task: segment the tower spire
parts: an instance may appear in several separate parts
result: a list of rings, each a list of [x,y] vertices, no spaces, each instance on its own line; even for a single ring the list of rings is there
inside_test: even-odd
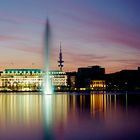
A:
[[[60,48],[59,57],[58,66],[62,72],[62,69],[64,65],[63,66],[64,61],[63,60],[62,54],[61,41],[60,44]]]

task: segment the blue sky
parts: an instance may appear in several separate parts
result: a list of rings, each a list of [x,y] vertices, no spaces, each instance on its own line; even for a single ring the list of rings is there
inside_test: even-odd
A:
[[[100,65],[106,68],[106,72],[111,72],[118,71],[122,69],[136,69],[140,64],[139,58],[140,56],[140,17],[140,1],[138,0],[69,0],[0,0],[0,65],[0,69],[9,68],[42,68],[42,57],[43,41],[45,26],[46,19],[49,18],[51,25],[51,38],[52,42],[51,47],[51,61],[52,69],[58,69],[57,64],[58,55],[59,51],[59,45],[60,41],[62,42],[63,56],[65,61],[65,65],[64,69],[67,71],[77,70],[78,67],[93,65]]]

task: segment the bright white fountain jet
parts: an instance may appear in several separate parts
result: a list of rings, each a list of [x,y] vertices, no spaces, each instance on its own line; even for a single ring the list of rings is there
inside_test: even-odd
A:
[[[44,46],[44,74],[45,72],[43,79],[43,94],[52,94],[53,92],[50,78],[49,74],[50,66],[50,27],[49,20],[47,19],[45,32],[45,36],[44,43],[45,41]]]

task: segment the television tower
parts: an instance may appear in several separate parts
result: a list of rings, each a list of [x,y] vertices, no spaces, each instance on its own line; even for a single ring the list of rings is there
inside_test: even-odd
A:
[[[59,65],[58,66],[62,72],[62,69],[64,65],[63,66],[64,61],[63,60],[61,47],[61,43],[60,41],[60,46],[59,59],[58,63]]]

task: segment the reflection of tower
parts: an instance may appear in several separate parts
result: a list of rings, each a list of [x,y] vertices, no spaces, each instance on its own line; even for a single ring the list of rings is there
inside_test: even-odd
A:
[[[63,65],[64,67],[63,63],[64,63],[62,55],[61,45],[61,41],[60,43],[60,47],[59,58],[58,65],[59,63],[58,67],[60,67],[61,72],[62,70]]]

